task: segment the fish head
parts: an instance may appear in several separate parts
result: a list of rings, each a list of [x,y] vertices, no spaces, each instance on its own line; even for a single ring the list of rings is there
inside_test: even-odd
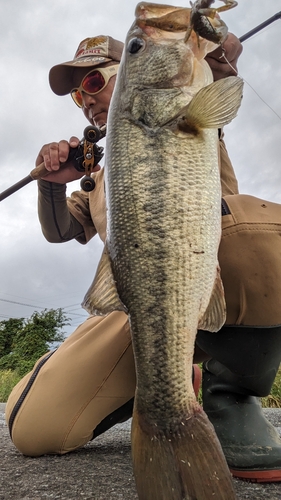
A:
[[[207,85],[213,81],[211,70],[204,59],[207,53],[218,46],[212,42],[199,38],[193,31],[187,41],[185,41],[186,32],[189,26],[191,9],[165,5],[142,2],[137,5],[135,12],[135,20],[127,35],[120,69],[121,77],[128,95],[128,88],[149,89],[147,88],[179,90],[192,98],[199,89]]]
[[[183,107],[187,105],[200,90],[214,81],[211,69],[205,59],[206,54],[218,46],[214,42],[200,38],[192,29],[188,39],[185,35],[190,26],[191,9],[165,5],[142,2],[135,7],[135,19],[127,34],[113,95],[118,97],[112,99],[108,119],[108,124],[112,122],[112,116],[118,116],[123,115],[125,119],[132,120],[142,126],[147,126],[153,130],[157,129],[177,115]],[[116,113],[112,113],[114,107]]]

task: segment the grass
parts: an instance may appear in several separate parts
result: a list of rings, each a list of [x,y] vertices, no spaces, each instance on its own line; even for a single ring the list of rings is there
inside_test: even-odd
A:
[[[0,401],[2,402],[6,402],[10,393],[15,385],[16,385],[21,378],[21,377],[16,371],[8,370],[3,370],[5,371],[0,371]]]
[[[21,377],[16,371],[7,370],[3,371],[0,371],[0,402],[6,402],[10,393],[15,385],[17,384]],[[275,379],[270,395],[261,399],[262,406],[266,408],[281,408],[281,367],[280,367]],[[198,399],[201,403],[201,391],[200,391]]]
[[[281,408],[281,369],[280,367],[278,371],[273,385],[271,391],[270,395],[266,397],[261,399],[262,405],[263,407],[268,408]]]

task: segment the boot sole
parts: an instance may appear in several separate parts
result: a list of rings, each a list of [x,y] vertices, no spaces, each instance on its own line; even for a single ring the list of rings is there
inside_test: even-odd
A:
[[[233,476],[234,477],[243,480],[247,481],[260,483],[279,482],[281,481],[281,469],[260,471],[260,470],[245,471],[232,469],[230,467],[230,471]]]

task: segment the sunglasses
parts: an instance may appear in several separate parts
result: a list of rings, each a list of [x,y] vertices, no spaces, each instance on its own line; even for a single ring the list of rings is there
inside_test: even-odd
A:
[[[96,69],[90,71],[83,79],[79,87],[71,91],[71,96],[77,106],[81,108],[83,104],[82,91],[90,95],[94,95],[99,93],[106,87],[111,77],[117,74],[119,64],[108,67]]]

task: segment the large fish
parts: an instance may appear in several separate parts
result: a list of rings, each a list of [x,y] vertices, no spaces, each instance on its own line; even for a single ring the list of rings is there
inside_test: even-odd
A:
[[[225,305],[217,258],[221,232],[221,195],[218,162],[218,129],[228,123],[236,116],[242,97],[242,81],[234,76],[212,83],[212,74],[204,58],[207,52],[216,47],[212,42],[200,38],[192,32],[185,42],[185,37],[191,10],[155,4],[139,3],[136,9],[136,19],[128,33],[109,113],[106,149],[106,195],[108,214],[107,243],[93,283],[84,300],[84,306],[90,313],[103,314],[119,309],[129,313],[137,377],[137,385],[132,426],[132,457],[138,495],[141,500],[221,499],[230,500],[235,499],[230,472],[214,430],[203,410],[196,400],[192,385],[192,368],[195,339],[198,328],[214,331],[220,329],[225,320]]]

